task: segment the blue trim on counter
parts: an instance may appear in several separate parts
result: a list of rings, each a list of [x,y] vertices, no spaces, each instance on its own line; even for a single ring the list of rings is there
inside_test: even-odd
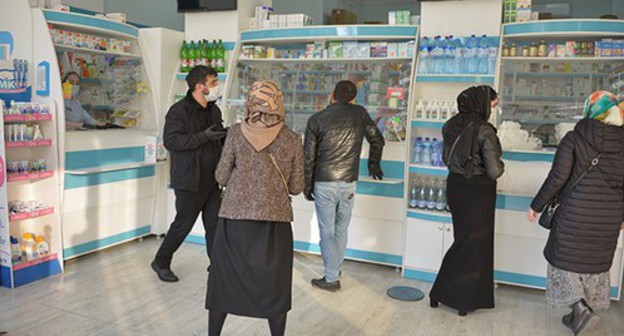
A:
[[[206,241],[204,236],[194,235],[188,235],[185,239],[184,241],[189,243],[203,245],[205,246],[206,245]]]
[[[552,163],[554,160],[555,152],[533,153],[523,152],[503,151],[503,159],[508,160],[514,161],[531,162],[547,162]]]
[[[432,211],[429,213],[420,212],[416,211],[411,211],[409,208],[407,212],[407,217],[417,219],[436,222],[445,223],[452,223],[452,218],[450,213],[443,212],[439,212],[439,214],[437,214]]]
[[[399,198],[403,198],[404,188],[404,183],[396,184],[388,184],[372,182],[364,181],[356,181],[356,194],[384,197]]]
[[[177,73],[176,75],[176,79],[179,80],[186,80],[187,73]],[[219,73],[218,75],[218,79],[221,80],[226,80],[227,78],[227,74],[225,73]]]
[[[131,168],[129,169],[113,171],[83,175],[65,174],[65,182],[64,189],[69,190],[79,188],[99,185],[123,181],[151,177],[155,175],[155,166],[149,166],[147,167]]]
[[[77,170],[87,168],[99,167],[129,163],[140,162],[145,162],[145,151],[144,146],[137,146],[135,147],[128,147],[97,150],[75,151],[66,153],[66,170]]]
[[[478,83],[493,84],[495,80],[495,76],[491,75],[485,75],[463,76],[439,76],[435,75],[418,74],[416,77],[416,82],[445,83]]]
[[[435,129],[439,129],[441,130],[445,122],[425,121],[424,121],[415,120],[411,121],[411,127],[414,128],[424,128]]]
[[[144,236],[151,232],[151,226],[148,225],[137,229],[121,233],[110,236],[64,249],[64,258],[68,259],[74,256],[79,255],[90,252],[112,245]]]
[[[528,210],[531,203],[534,197],[520,196],[513,195],[497,194],[496,207],[497,209],[524,212]]]
[[[50,10],[44,10],[43,12],[47,21],[53,23],[57,22],[61,24],[63,23],[95,28],[113,31],[131,36],[138,37],[138,29],[129,25],[120,23],[106,19],[98,18],[97,17],[83,14],[78,14],[69,12],[65,12]]]
[[[11,269],[8,267],[4,266],[0,266],[0,286],[8,288],[11,288]]]
[[[399,161],[381,160],[381,167],[385,178],[398,179],[404,179],[405,173],[405,164],[403,161]],[[369,176],[368,163],[368,159],[360,159],[359,168],[359,176]]]
[[[447,168],[445,167],[431,167],[431,168],[419,166],[410,166],[409,168],[409,172],[411,173],[427,175],[431,175],[438,176],[447,177],[449,173]],[[440,169],[440,168],[444,168],[445,169]]]
[[[312,40],[316,38],[327,37],[334,37],[338,38],[351,37],[372,37],[376,38],[385,36],[392,37],[403,37],[406,39],[415,39],[417,35],[418,29],[416,26],[382,26],[376,27],[372,26],[321,26],[292,28],[272,29],[252,31],[246,31],[241,33],[241,41],[248,42],[257,40],[276,39],[301,38],[309,38]]]
[[[59,274],[62,272],[60,262],[58,259],[55,259],[22,269],[14,272],[14,287],[18,287],[35,281]]]
[[[605,33],[622,34],[624,31],[624,21],[616,20],[554,20],[552,21],[547,20],[543,21],[537,21],[522,23],[512,23],[503,25],[503,35],[508,37],[510,36],[526,34],[535,34],[542,33],[546,35],[556,33],[597,33],[601,34]]]
[[[437,276],[437,273],[420,271],[411,269],[405,268],[403,274],[405,278],[411,279],[428,282],[434,282]]]
[[[402,262],[402,256],[383,253],[377,252],[367,251],[347,248],[345,254],[346,257],[356,259],[399,266],[401,266]],[[294,241],[294,250],[301,252],[316,253],[320,253],[320,245],[302,241]]]

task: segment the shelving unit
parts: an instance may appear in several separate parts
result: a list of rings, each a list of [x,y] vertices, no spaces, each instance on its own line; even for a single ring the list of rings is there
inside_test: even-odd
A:
[[[140,55],[128,53],[112,51],[105,51],[85,48],[71,47],[63,45],[57,44],[56,43],[55,48],[60,51],[67,51],[71,52],[84,53],[98,55],[111,56],[127,58],[141,58],[142,56]]]

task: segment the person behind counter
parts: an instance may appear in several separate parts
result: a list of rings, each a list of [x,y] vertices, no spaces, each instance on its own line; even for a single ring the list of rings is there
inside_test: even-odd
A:
[[[454,242],[446,254],[430,294],[430,303],[432,308],[436,308],[439,303],[458,310],[460,316],[465,316],[468,312],[482,308],[494,308],[494,281],[493,277],[494,257],[494,230],[496,195],[496,181],[504,172],[501,146],[494,127],[488,121],[492,111],[498,104],[497,94],[490,86],[477,86],[464,90],[457,98],[459,113],[444,124],[442,131],[444,143],[443,159],[449,170],[447,181],[447,197],[453,223],[454,235]]]
[[[293,214],[290,196],[301,193],[304,187],[303,172],[303,151],[301,137],[285,125],[284,97],[276,84],[270,81],[261,81],[253,84],[249,91],[247,101],[247,116],[243,122],[232,127],[227,137],[221,159],[216,170],[216,178],[220,185],[226,187],[220,212],[206,299],[206,307],[209,311],[209,336],[219,336],[228,313],[268,319],[272,336],[284,335],[286,323],[286,314],[291,308],[293,262],[293,235],[291,225]]]
[[[80,92],[80,84],[79,86],[80,78],[77,72],[71,71],[66,74],[63,78],[63,83],[71,84],[72,90],[70,95],[64,97],[66,129],[74,129],[83,128],[85,125],[90,126],[103,126],[106,124],[97,120],[88,113],[83,107],[81,103],[78,99],[78,96]]]
[[[369,173],[373,178],[381,180],[383,175],[380,165],[384,144],[384,138],[364,107],[351,103],[357,95],[357,88],[353,82],[344,80],[338,82],[332,95],[332,103],[323,110],[310,117],[307,123],[304,144],[305,170],[305,198],[310,201],[314,201],[320,233],[320,247],[324,265],[324,277],[311,280],[312,286],[333,292],[340,289],[340,269],[345,256],[348,230],[354,204],[355,183],[358,179],[360,158],[364,137],[370,143],[368,162]]]
[[[585,102],[585,117],[562,140],[558,147],[550,173],[532,203],[528,212],[528,219],[533,222],[548,203],[556,197],[560,204],[552,220],[548,239],[543,253],[548,263],[547,274],[546,302],[553,307],[569,307],[573,310],[562,318],[562,323],[578,335],[590,330],[600,320],[595,311],[608,309],[610,305],[610,274],[620,229],[624,229],[624,140],[623,115],[614,94],[604,91],[599,91],[592,94]]]
[[[221,155],[223,140],[227,133],[222,124],[221,111],[215,103],[219,96],[218,73],[212,68],[205,66],[197,66],[190,71],[186,78],[189,89],[185,98],[174,104],[169,110],[166,116],[163,139],[164,145],[170,154],[170,184],[175,194],[176,216],[167,233],[151,265],[161,281],[168,282],[178,282],[178,278],[170,268],[173,256],[188,235],[201,211],[205,234],[207,255],[211,258],[221,199],[221,191],[215,179],[215,171]]]

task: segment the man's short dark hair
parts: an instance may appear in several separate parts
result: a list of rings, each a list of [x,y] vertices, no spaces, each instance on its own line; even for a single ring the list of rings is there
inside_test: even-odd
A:
[[[356,85],[352,82],[347,80],[342,80],[337,83],[333,94],[334,100],[338,102],[347,104],[355,98],[357,94],[357,89]]]
[[[196,84],[205,84],[207,77],[210,76],[218,77],[217,71],[212,68],[207,66],[199,65],[192,68],[186,77],[186,81],[190,90],[194,92]]]

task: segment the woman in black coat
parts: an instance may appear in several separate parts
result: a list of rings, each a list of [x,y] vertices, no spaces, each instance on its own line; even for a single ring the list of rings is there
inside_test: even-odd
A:
[[[504,173],[504,165],[501,159],[502,153],[501,146],[494,127],[488,123],[492,108],[496,108],[498,100],[496,92],[490,86],[477,86],[463,91],[457,98],[459,113],[445,124],[442,131],[444,140],[444,161],[448,167],[447,192],[448,204],[452,215],[454,232],[454,242],[446,254],[430,294],[431,306],[435,308],[440,303],[458,310],[461,316],[465,316],[467,312],[482,308],[494,308],[493,262],[495,205],[496,201],[496,180]]]
[[[573,311],[562,317],[562,322],[578,335],[597,323],[598,317],[593,310],[606,309],[610,306],[610,283],[609,274],[624,216],[624,133],[622,113],[613,94],[600,90],[588,98],[585,105],[585,118],[578,123],[575,128],[564,137],[558,147],[552,168],[547,179],[534,199],[528,212],[528,220],[535,221],[538,214],[556,195],[561,204],[554,217],[544,253],[548,266],[548,281],[545,300],[553,307],[569,306]],[[578,178],[585,172],[584,178]]]

